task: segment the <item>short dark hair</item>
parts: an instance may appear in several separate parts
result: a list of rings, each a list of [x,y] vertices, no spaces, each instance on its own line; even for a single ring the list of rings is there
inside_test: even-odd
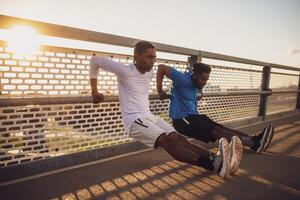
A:
[[[193,69],[192,68],[193,72],[193,73],[198,74],[200,74],[204,72],[206,73],[210,73],[211,71],[211,67],[209,65],[202,63],[196,63],[192,65]]]
[[[136,43],[134,47],[134,54],[139,54],[139,55],[144,52],[147,50],[145,49],[151,48],[155,48],[155,47],[151,42],[145,41],[140,41]]]

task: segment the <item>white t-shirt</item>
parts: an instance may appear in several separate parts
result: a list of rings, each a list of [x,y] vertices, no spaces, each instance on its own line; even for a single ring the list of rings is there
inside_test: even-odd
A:
[[[125,65],[125,64],[111,60],[106,58],[93,56],[91,59],[90,64],[90,78],[97,79],[99,72],[99,68],[116,74],[118,82],[119,97],[121,109],[122,116],[126,132],[130,134],[130,128],[132,124],[136,119],[141,118],[152,115],[149,108],[149,95],[148,93],[150,84],[153,74],[153,69],[149,72],[141,73],[137,70],[134,64]]]

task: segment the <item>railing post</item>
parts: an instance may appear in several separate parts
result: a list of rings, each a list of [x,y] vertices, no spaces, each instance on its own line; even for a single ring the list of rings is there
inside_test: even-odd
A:
[[[195,63],[199,63],[203,61],[202,60],[201,54],[200,52],[198,56],[194,55],[192,55],[189,57],[188,58],[188,69],[191,69],[193,64]]]
[[[297,95],[296,108],[297,109],[300,111],[300,91],[299,93],[300,87],[300,74],[299,72],[298,83],[298,91]]]
[[[269,85],[270,83],[271,67],[268,66],[264,66],[262,75],[261,90],[262,92],[266,91],[270,91]],[[259,111],[258,116],[262,116],[263,118],[263,120],[265,120],[267,109],[267,103],[269,94],[261,94],[260,98]]]

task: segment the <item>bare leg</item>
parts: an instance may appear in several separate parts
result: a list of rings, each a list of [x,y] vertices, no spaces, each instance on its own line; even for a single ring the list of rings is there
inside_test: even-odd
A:
[[[175,144],[173,140],[166,135],[162,135],[157,142],[158,146],[162,147],[163,148],[174,158],[179,161],[194,165],[198,165],[197,164],[199,157],[199,155],[192,151],[181,146]]]
[[[211,154],[208,150],[201,147],[197,145],[193,144],[188,141],[187,141],[185,137],[175,132],[170,135],[164,135],[158,139],[158,145],[162,147],[172,156],[176,159],[180,161],[195,165],[200,166],[207,170],[212,171],[216,169],[220,169],[220,167],[222,163],[219,157],[213,156]]]
[[[211,154],[211,152],[204,148],[199,145],[195,144],[192,143],[187,140],[184,136],[177,134],[172,134],[168,137],[174,138],[172,139],[175,140],[179,142],[181,146],[182,146],[194,152],[200,156],[204,158],[208,158]]]

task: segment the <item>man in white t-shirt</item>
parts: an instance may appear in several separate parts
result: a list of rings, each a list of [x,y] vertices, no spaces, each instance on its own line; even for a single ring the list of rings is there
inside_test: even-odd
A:
[[[134,48],[134,63],[127,65],[101,57],[92,56],[90,63],[90,80],[93,99],[99,102],[104,99],[103,94],[99,93],[97,88],[99,69],[114,73],[117,77],[119,93],[119,97],[122,116],[126,132],[132,137],[149,147],[156,149],[160,147],[164,149],[174,158],[179,161],[202,167],[210,171],[218,172],[223,178],[230,173],[230,167],[231,151],[228,142],[225,138],[221,138],[219,142],[219,152],[214,154],[200,146],[189,142],[185,137],[177,133],[172,126],[158,116],[153,115],[150,111],[149,106],[149,88],[153,73],[153,67],[156,57],[156,50],[152,43],[145,41],[139,41]]]

